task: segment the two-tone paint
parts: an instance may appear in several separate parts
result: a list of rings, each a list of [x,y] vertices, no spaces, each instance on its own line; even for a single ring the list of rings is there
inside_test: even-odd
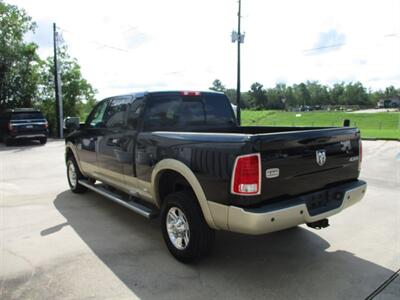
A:
[[[356,128],[274,127],[243,127],[233,124],[225,128],[209,128],[206,132],[190,128],[177,131],[143,131],[143,118],[140,118],[136,131],[122,128],[112,130],[104,128],[90,128],[87,123],[66,138],[67,155],[74,155],[83,174],[96,179],[160,207],[162,200],[160,196],[160,178],[165,171],[172,171],[178,173],[186,180],[195,193],[207,222],[212,228],[255,234],[270,232],[272,228],[282,229],[319,218],[309,214],[304,197],[296,210],[296,216],[302,211],[302,216],[294,218],[280,226],[276,223],[268,230],[257,225],[264,218],[259,215],[256,222],[249,222],[248,217],[258,213],[247,209],[265,208],[262,214],[272,214],[267,208],[271,205],[278,207],[289,199],[295,199],[319,191],[338,188],[341,203],[329,212],[323,212],[321,217],[336,213],[347,206],[345,197],[357,186],[357,191],[353,192],[352,203],[359,201],[361,193],[366,187],[357,180],[359,173],[359,147],[360,131]],[[234,163],[238,155],[260,153],[261,159],[261,194],[253,196],[239,196],[231,193],[231,180]],[[145,104],[151,92],[120,96],[133,102],[139,99]],[[316,160],[316,150],[325,150],[326,161],[321,167]],[[267,171],[272,169],[279,175],[267,179]],[[142,111],[144,115],[146,108]]]

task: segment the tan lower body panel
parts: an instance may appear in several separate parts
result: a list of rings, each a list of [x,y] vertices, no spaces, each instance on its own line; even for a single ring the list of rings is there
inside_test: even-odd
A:
[[[138,197],[153,204],[157,205],[154,195],[151,194],[151,183],[143,181],[131,176],[126,176],[126,175],[102,168],[100,168],[94,165],[83,162],[81,162],[81,166],[83,171],[85,175],[105,183],[133,196]]]
[[[291,207],[260,213],[249,212],[239,207],[222,205],[214,202],[208,202],[215,225],[218,228],[235,232],[254,235],[264,234],[289,228],[305,223],[309,223],[324,219],[338,213],[344,209],[353,205],[362,199],[366,191],[366,184],[347,191],[344,195],[342,205],[337,208],[318,215],[311,216],[305,204],[296,205]]]

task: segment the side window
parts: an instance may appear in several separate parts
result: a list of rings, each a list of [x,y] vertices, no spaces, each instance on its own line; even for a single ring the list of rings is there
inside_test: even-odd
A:
[[[129,105],[127,117],[127,125],[128,129],[136,130],[138,125],[138,121],[144,107],[144,98],[139,98],[134,100],[129,104]]]
[[[131,97],[118,97],[120,98],[116,98],[112,99],[104,115],[104,123],[106,128],[115,128],[124,127],[125,125],[125,116]]]
[[[104,113],[106,109],[108,102],[109,101],[105,100],[101,102],[93,109],[93,110],[88,117],[88,118],[86,121],[87,126],[91,127],[89,128],[103,127],[103,119]]]

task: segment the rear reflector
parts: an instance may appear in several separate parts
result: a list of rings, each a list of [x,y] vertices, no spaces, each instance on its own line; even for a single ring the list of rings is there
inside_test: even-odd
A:
[[[260,194],[261,190],[261,161],[260,154],[258,153],[256,154],[252,154],[240,156],[237,157],[235,162],[232,176],[231,189],[232,194],[247,196],[256,195]]]
[[[186,96],[199,96],[202,94],[198,91],[183,91],[182,90],[181,95]]]

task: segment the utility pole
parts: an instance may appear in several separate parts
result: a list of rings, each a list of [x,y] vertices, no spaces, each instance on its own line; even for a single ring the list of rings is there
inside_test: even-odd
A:
[[[232,32],[232,43],[237,42],[237,87],[236,92],[237,92],[236,96],[237,102],[237,120],[240,126],[241,122],[241,96],[240,85],[241,87],[240,78],[241,77],[240,70],[241,72],[240,63],[240,44],[245,42],[244,41],[244,34],[241,33],[241,0],[238,0],[238,23],[237,32],[235,31]]]
[[[53,23],[53,35],[54,57],[54,71],[55,93],[56,98],[55,105],[56,112],[57,128],[57,135],[61,140],[63,137],[63,107],[62,102],[61,81],[61,77],[57,55],[58,45],[58,35],[56,25],[56,23]]]
[[[238,104],[237,116],[239,125],[241,125],[241,92],[240,87],[241,89],[240,74],[240,54],[241,34],[241,0],[238,0],[238,29],[237,50],[237,106]]]

